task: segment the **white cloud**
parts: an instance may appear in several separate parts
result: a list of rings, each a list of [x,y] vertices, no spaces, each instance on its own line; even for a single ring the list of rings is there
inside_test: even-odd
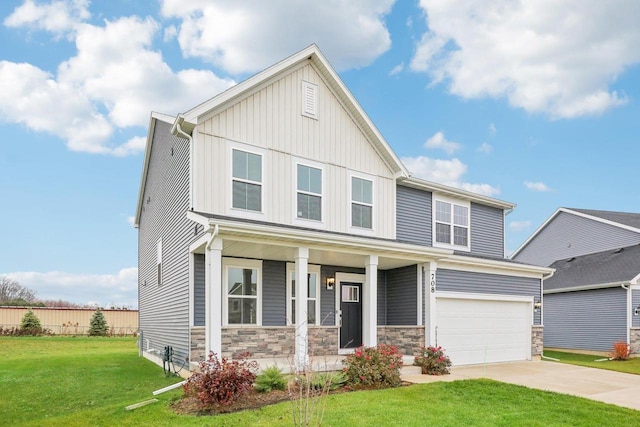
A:
[[[410,65],[413,70],[428,72],[434,85],[447,80],[451,92],[464,98],[507,97],[511,105],[531,112],[544,113],[556,118],[567,118],[597,114],[626,102],[626,96],[610,89],[610,84],[627,68],[640,61],[640,30],[637,3],[623,0],[568,0],[563,2],[532,0],[516,2],[488,2],[421,0],[420,4],[425,12],[429,29],[418,43]]]
[[[134,226],[135,222],[135,216],[128,216],[127,219],[127,223],[132,227]]]
[[[552,190],[552,189],[542,182],[535,182],[525,181],[524,184],[527,189],[538,192],[548,192]]]
[[[528,229],[531,225],[531,222],[527,220],[523,221],[511,221],[508,226],[510,230],[518,232],[521,231]]]
[[[47,132],[62,138],[71,150],[120,156],[135,154],[144,150],[144,141],[139,136],[121,144],[115,144],[111,137],[116,129],[147,126],[151,110],[175,114],[197,104],[231,86],[233,81],[219,78],[209,70],[186,69],[175,72],[164,61],[160,52],[150,49],[153,39],[160,26],[150,18],[124,17],[114,21],[105,21],[103,27],[84,23],[75,25],[74,34],[78,54],[60,64],[56,76],[30,64],[0,61],[0,112],[4,121],[22,124],[33,130]],[[32,6],[46,11],[50,5]]]
[[[409,171],[416,177],[429,181],[435,182],[488,196],[495,196],[500,194],[500,189],[487,184],[474,184],[461,181],[468,167],[457,158],[450,160],[433,159],[422,156],[418,157],[406,157],[401,159]]]
[[[353,1],[331,0],[316,2],[301,2],[297,0],[284,0],[248,2],[239,2],[235,0],[221,0],[214,2],[207,0],[163,0],[162,12],[165,17],[181,19],[178,38],[184,56],[201,58],[218,66],[233,74],[257,71],[313,43],[317,43],[338,70],[367,66],[391,46],[390,36],[383,19],[391,10],[394,0],[361,0]]]
[[[450,155],[461,148],[461,144],[447,140],[442,132],[437,132],[425,142],[424,146],[429,149],[441,149]]]
[[[57,35],[69,35],[82,21],[86,20],[91,16],[88,10],[89,0],[57,0],[47,4],[37,4],[31,0],[26,0],[23,4],[15,9],[4,21],[5,26],[14,28],[21,27],[26,27],[31,29],[48,31]]]
[[[493,147],[489,144],[485,142],[479,146],[476,151],[487,154],[491,153],[493,151]]]
[[[37,272],[25,272],[3,273],[2,275],[17,281],[22,285],[36,292],[37,298],[45,300],[56,300],[60,299],[79,304],[88,304],[94,302],[102,306],[107,306],[113,303],[119,306],[137,307],[137,268],[125,268],[114,274],[105,274],[101,275],[69,273],[56,271],[43,273]]]
[[[490,123],[489,128],[488,126],[489,134],[492,137],[496,135],[497,129],[494,123]]]
[[[401,62],[401,63],[395,66],[389,73],[390,76],[392,76],[396,75],[400,73],[404,70],[405,66],[404,62]]]

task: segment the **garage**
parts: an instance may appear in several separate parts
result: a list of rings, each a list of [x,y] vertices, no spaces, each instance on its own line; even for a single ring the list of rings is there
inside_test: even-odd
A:
[[[443,347],[454,365],[461,365],[526,360],[531,360],[531,327],[533,319],[532,302],[524,297],[440,293],[436,299],[436,336],[437,344]]]

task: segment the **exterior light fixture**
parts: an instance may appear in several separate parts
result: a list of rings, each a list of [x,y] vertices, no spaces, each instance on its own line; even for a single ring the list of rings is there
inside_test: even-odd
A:
[[[640,316],[640,305],[639,305],[635,308],[634,313],[635,316]]]
[[[326,282],[326,289],[329,290],[333,290],[334,288],[335,282],[335,278],[333,277],[327,277]]]
[[[542,302],[540,300],[536,300],[534,303],[534,311],[537,312],[541,309],[542,305]]]

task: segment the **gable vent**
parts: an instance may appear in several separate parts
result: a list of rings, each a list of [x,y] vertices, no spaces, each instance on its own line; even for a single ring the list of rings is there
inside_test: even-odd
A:
[[[318,86],[306,81],[302,81],[302,115],[312,118],[317,119],[318,101]]]

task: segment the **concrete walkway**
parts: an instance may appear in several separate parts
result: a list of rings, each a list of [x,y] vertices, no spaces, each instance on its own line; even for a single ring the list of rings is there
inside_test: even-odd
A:
[[[408,367],[403,368],[402,380],[414,383],[428,383],[438,381],[451,381],[469,379],[486,378],[527,387],[573,395],[638,410],[640,410],[640,375],[627,374],[606,370],[545,361],[532,361],[453,367],[450,375],[439,376],[421,375],[418,367]]]

